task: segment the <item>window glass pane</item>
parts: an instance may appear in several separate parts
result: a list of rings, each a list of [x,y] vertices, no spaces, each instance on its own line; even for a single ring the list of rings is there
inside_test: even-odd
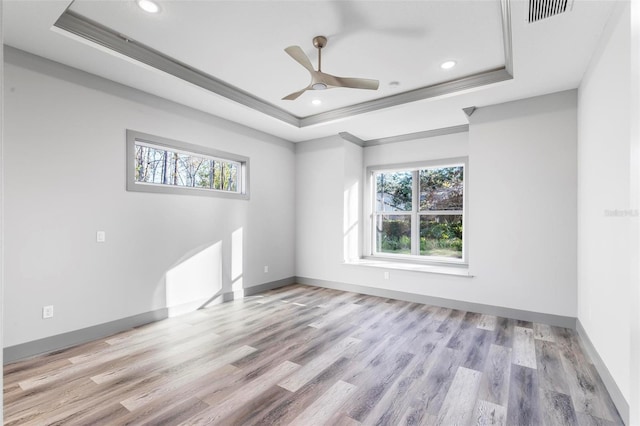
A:
[[[420,170],[419,174],[420,184],[420,211],[447,210],[463,210],[463,166],[454,166],[456,167],[434,168]]]
[[[420,215],[420,255],[455,258],[462,259],[462,215]]]
[[[204,159],[197,159],[192,165],[194,186],[198,188],[212,188],[212,160],[202,158]]]
[[[386,214],[376,216],[376,242],[377,252],[384,253],[407,254],[411,254],[411,215],[396,215]]]
[[[239,192],[239,185],[240,163],[222,160],[195,154],[174,151],[158,147],[135,144],[135,182],[161,184],[174,186],[213,189],[232,192]]]
[[[393,172],[379,173],[375,175],[376,183],[376,207],[377,211],[391,212],[396,211],[411,211],[412,207],[412,171],[401,171],[399,172]]]
[[[229,169],[228,183],[227,186],[231,191],[237,191],[237,183],[238,169],[238,165],[234,163],[228,163],[229,165],[228,169]]]
[[[141,182],[161,184],[168,183],[169,179],[170,161],[170,153],[165,150],[144,146],[136,146],[136,181]]]
[[[210,160],[196,156],[181,154],[178,157],[179,165],[178,169],[179,173],[178,185],[182,186],[204,188],[210,188],[208,172],[210,167]]]
[[[172,155],[173,160],[172,175],[172,179],[171,184],[178,186],[189,186],[189,178],[188,163],[191,158],[187,155],[173,152]]]

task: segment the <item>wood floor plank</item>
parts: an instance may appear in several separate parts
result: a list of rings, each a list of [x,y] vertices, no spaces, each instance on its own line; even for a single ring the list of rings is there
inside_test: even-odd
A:
[[[179,424],[188,425],[200,425],[223,424],[230,415],[236,411],[239,410],[253,398],[257,397],[266,390],[297,370],[300,366],[289,361],[286,361],[242,387],[220,403],[192,417]]]
[[[440,307],[441,308],[437,308],[433,315],[435,319],[441,322],[445,321],[451,314],[453,310],[448,308]]]
[[[533,322],[524,320],[516,320],[515,323],[515,325],[519,327],[533,329]]]
[[[572,330],[560,327],[551,327],[557,347],[561,355],[565,357],[569,357],[581,364],[587,364],[588,362],[586,357],[578,340],[577,334]]]
[[[429,419],[435,421],[436,417],[426,412],[428,407],[435,411],[431,406],[430,400],[437,391],[432,387],[429,393],[424,392],[433,382],[433,378],[429,376],[435,364],[440,360],[442,351],[449,350],[445,346],[447,339],[438,333],[433,333],[429,338],[431,342],[423,341],[422,350],[418,351],[408,368],[397,383],[396,389],[390,389],[385,398],[380,401],[380,407],[371,410],[366,420],[372,423],[393,425],[398,424],[418,424]]]
[[[588,414],[595,417],[610,421],[614,420],[605,402],[600,396],[598,392],[598,386],[588,366],[579,362],[577,357],[573,353],[563,352],[561,356],[563,366],[566,373],[567,382],[569,386],[570,394],[576,411]]]
[[[471,345],[470,338],[475,330],[477,323],[480,318],[480,315],[475,313],[467,312],[458,323],[458,325],[451,337],[447,343],[448,348],[464,351],[467,347]],[[446,334],[446,331],[441,327],[437,330]]]
[[[537,323],[533,323],[534,337],[535,339],[547,341],[551,342],[555,342],[555,338],[552,331],[551,327],[549,325]]]
[[[432,364],[432,355],[437,345],[430,345],[428,352],[417,351],[412,358],[410,362],[402,372],[393,382],[383,394],[376,404],[370,408],[366,416],[361,422],[365,424],[385,424],[389,425],[398,424],[400,417],[407,409],[411,400],[410,397],[415,392],[420,392],[420,380],[423,379]]]
[[[567,382],[565,370],[555,343],[541,340],[536,340],[535,344],[536,348],[536,352],[538,371],[539,384],[541,389],[552,390],[569,396],[570,392],[569,386]]]
[[[154,323],[148,324],[139,328],[135,328],[116,335],[104,340],[104,342],[110,346],[113,346],[122,344],[131,345],[148,340],[152,340],[165,335],[171,335],[192,329],[192,324],[180,321],[167,321],[166,324],[160,324]],[[93,352],[91,351],[83,351],[83,353],[76,356],[69,355],[68,359],[72,360],[80,355],[85,356],[91,356]]]
[[[358,426],[362,424],[362,423],[355,420],[345,415],[341,414],[337,416],[335,416],[327,422],[328,425],[337,426]]]
[[[485,364],[484,373],[481,382],[479,393],[479,399],[495,404],[506,407],[508,402],[511,365],[511,348],[506,348],[499,345],[492,344]]]
[[[496,316],[484,314],[485,315],[482,315],[479,321],[477,326],[478,328],[490,331],[494,331],[496,327],[497,320]]]
[[[55,370],[48,373],[28,378],[19,382],[20,387],[24,390],[29,390],[48,385],[54,382],[62,380],[68,381],[92,371],[97,367],[103,366],[122,358],[126,358],[130,357],[132,351],[143,351],[147,349],[152,350],[164,345],[171,346],[175,345],[176,338],[185,339],[184,329],[177,337],[171,334],[153,339],[144,339],[135,343],[130,346],[111,346],[105,347],[98,352],[92,351],[83,356],[74,357],[75,361],[73,365]]]
[[[343,321],[336,324],[329,329],[321,330],[309,327],[317,333],[317,337],[311,341],[306,342],[305,347],[300,351],[290,357],[291,361],[301,365],[305,365],[313,360],[317,355],[332,349],[337,341],[341,341],[346,338],[351,336],[358,328],[349,322]],[[351,339],[360,340],[353,338]]]
[[[475,370],[459,367],[451,385],[443,402],[437,418],[436,425],[443,426],[454,425],[464,425],[469,424],[476,404],[477,395],[482,374]]]
[[[440,326],[436,331],[444,335],[451,337],[455,333],[462,322],[464,318],[467,313],[463,311],[457,310],[452,310],[447,318],[443,320]]]
[[[73,419],[63,419],[57,422],[62,425],[66,424],[105,425],[124,424],[121,419],[129,413],[129,412],[126,408],[119,404],[112,404],[103,408],[98,407],[85,413],[84,415],[77,415],[77,413],[73,413]]]
[[[263,425],[282,424],[288,424],[301,412],[312,404],[316,399],[329,390],[332,385],[339,381],[340,376],[352,366],[352,360],[343,357],[339,359],[332,365],[310,381],[297,391],[293,393],[286,391],[279,400],[275,401],[270,406],[263,406],[254,413],[254,418],[249,424]]]
[[[499,405],[480,399],[479,399],[476,404],[472,418],[468,424],[478,426],[507,426],[507,410],[505,406]]]
[[[471,343],[466,350],[466,356],[462,364],[464,367],[478,371],[483,371],[488,353],[491,346],[492,333],[483,329],[476,329],[471,331],[469,338]]]
[[[347,412],[348,416],[353,419],[359,421],[363,421],[373,408],[383,397],[389,390],[404,370],[407,368],[414,356],[413,354],[406,352],[395,354],[393,362],[386,366],[375,376],[371,377],[367,380],[354,383],[358,388],[353,397],[346,405],[348,407]]]
[[[605,420],[591,415],[586,413],[580,412],[576,412],[577,421],[580,426],[614,426],[623,424],[621,420],[617,421],[617,422]]]
[[[542,417],[545,425],[549,426],[564,425],[570,426],[573,425],[579,425],[573,404],[570,397],[567,395],[556,392],[552,390],[543,389],[540,391],[542,407]]]
[[[511,319],[500,317],[499,316],[496,323],[495,336],[494,343],[502,346],[511,348],[513,340],[513,334],[515,321]]]
[[[278,386],[272,386],[265,389],[261,392],[248,400],[243,404],[241,408],[230,413],[225,419],[221,421],[221,424],[228,425],[257,426],[268,425],[272,423],[264,423],[259,421],[260,414],[276,404],[290,392]]]
[[[137,362],[145,359],[145,352],[138,354],[141,356],[131,356],[126,363],[117,363],[109,364],[96,368],[96,373],[89,378],[96,384],[101,384],[116,381],[124,377],[129,377],[137,375],[147,375],[170,364],[182,362],[187,360],[195,354],[209,352],[208,345],[217,343],[221,338],[216,335],[215,336],[203,335],[184,341],[180,341],[168,348],[159,352],[151,362]]]
[[[304,285],[290,285],[125,331],[107,338],[4,366],[4,426],[166,424],[285,425],[290,423],[340,425],[398,425],[471,424],[542,425],[546,423],[615,426],[623,424],[603,383],[573,330],[512,319]]]
[[[67,404],[63,404],[55,410],[50,411],[46,417],[48,422],[66,424],[73,423],[84,424],[79,420],[89,415],[96,407],[107,402],[116,401],[135,396],[145,392],[152,392],[158,390],[158,396],[148,398],[148,404],[134,414],[127,417],[138,420],[156,414],[160,408],[177,405],[183,400],[192,396],[194,389],[197,389],[199,382],[192,382],[194,388],[183,394],[177,393],[169,395],[164,392],[159,391],[175,374],[160,374],[154,376],[144,377],[117,383],[118,387],[114,387],[111,383],[99,388],[102,390],[92,398],[83,397],[82,389],[77,390],[80,397]],[[204,380],[215,380],[229,374],[230,368],[226,366],[217,370],[202,375]],[[169,403],[163,402],[159,394],[164,394]],[[189,371],[186,368],[179,371]]]
[[[509,391],[509,397],[507,415],[507,425],[532,426],[539,426],[542,421],[542,416],[540,411],[539,390],[537,375],[537,370],[513,364],[511,368],[511,377]]]
[[[188,384],[176,388],[175,392],[158,395],[143,406],[133,411],[127,410],[127,414],[118,419],[120,424],[131,424],[150,423],[154,424],[163,423],[158,421],[159,418],[174,418],[174,413],[178,412],[182,421],[200,412],[209,407],[209,405],[205,403],[194,395],[196,390],[202,389],[212,382],[234,373],[237,369],[235,367],[227,365],[212,372],[207,372],[197,379]],[[166,424],[174,424],[179,421],[176,420]],[[187,416],[184,411],[192,413]]]
[[[459,366],[463,355],[457,350],[445,347],[440,351],[439,356],[435,361],[428,374],[420,394],[416,402],[420,405],[425,414],[437,416],[439,412]],[[421,411],[419,409],[416,413]]]
[[[319,328],[323,328],[332,323],[333,322],[338,321],[342,318],[351,314],[358,310],[362,309],[361,305],[351,303],[342,306],[335,310],[332,310],[328,312],[320,319],[310,323],[309,324],[310,327]]]
[[[263,351],[258,351],[248,357],[252,357],[255,353],[260,355],[250,364],[242,364],[238,371],[216,381],[211,383],[207,386],[197,390],[195,395],[210,405],[215,405],[253,380],[271,370],[274,366],[290,357],[294,357],[306,347],[299,342],[290,342],[289,344],[281,345],[274,345],[277,350]],[[305,326],[303,330],[316,330]],[[238,362],[233,364],[237,367],[242,363]]]
[[[608,393],[605,385],[598,373],[593,363],[589,363],[584,366],[590,371],[591,375],[594,380],[596,384],[596,388],[593,390],[596,396],[603,404],[607,410],[608,415],[610,416],[606,417],[614,422],[620,423],[622,420],[620,415],[612,399]]]
[[[535,350],[535,344],[532,329],[516,326],[514,329],[514,335],[512,356],[514,364],[525,367],[536,369],[537,365]]]
[[[6,424],[27,424],[30,422],[38,423],[43,418],[48,418],[58,410],[73,404],[77,401],[81,400],[86,395],[95,395],[98,391],[97,385],[86,378],[82,377],[57,386],[54,384],[36,390],[23,392],[20,398],[11,404],[5,404],[4,419]]]
[[[334,347],[317,357],[312,361],[296,371],[296,373],[291,375],[277,385],[292,392],[296,391],[336,361],[344,352],[348,351],[351,347],[360,343],[360,340],[350,337],[348,337],[337,343]]]
[[[292,426],[300,426],[321,425],[325,424],[346,401],[355,390],[356,387],[348,383],[341,381],[337,381],[333,386],[312,404],[296,417],[289,425]]]
[[[143,392],[120,401],[121,404],[131,411],[147,404],[151,401],[160,396],[166,394],[171,393],[184,384],[188,383],[201,374],[199,370],[193,370],[174,379],[168,380],[160,386],[155,386],[153,390]],[[243,357],[249,355],[257,349],[247,346],[242,346],[222,355],[212,360],[201,366],[202,370],[209,371],[215,371],[220,368],[224,367]]]

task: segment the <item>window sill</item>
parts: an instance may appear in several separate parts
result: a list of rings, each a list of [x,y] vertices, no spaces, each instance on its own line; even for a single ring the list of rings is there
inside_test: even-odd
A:
[[[470,275],[468,267],[465,265],[458,266],[452,265],[436,265],[412,263],[393,260],[381,259],[362,258],[361,259],[346,261],[344,265],[360,266],[387,269],[402,270],[407,271],[459,276],[472,278],[474,275]]]

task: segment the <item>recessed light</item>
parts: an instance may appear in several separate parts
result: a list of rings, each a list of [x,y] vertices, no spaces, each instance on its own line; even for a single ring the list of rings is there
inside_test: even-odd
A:
[[[159,7],[156,3],[151,0],[137,0],[137,3],[140,8],[146,12],[151,13],[155,13],[159,12],[160,8]]]
[[[313,99],[311,103],[314,105],[321,105],[322,103],[323,102],[319,99]]]
[[[456,61],[450,60],[442,63],[441,66],[442,69],[449,69],[453,68],[456,64]]]

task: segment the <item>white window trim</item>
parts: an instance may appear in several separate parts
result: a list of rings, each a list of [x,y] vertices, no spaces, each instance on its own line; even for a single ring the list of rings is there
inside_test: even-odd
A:
[[[127,129],[126,134],[126,177],[127,183],[126,187],[127,191],[142,192],[196,195],[241,199],[249,199],[249,158],[247,157],[197,145]],[[199,155],[209,158],[238,163],[240,167],[238,171],[239,177],[238,181],[239,191],[228,191],[206,188],[188,187],[141,182],[135,182],[135,150],[136,142],[143,145],[165,148],[174,152]]]
[[[405,163],[366,166],[365,176],[364,207],[363,211],[366,230],[363,237],[363,259],[386,261],[396,263],[423,265],[446,266],[468,268],[468,228],[467,224],[468,210],[468,156],[442,159]],[[458,259],[430,256],[418,256],[419,247],[412,246],[412,255],[407,255],[385,253],[381,254],[374,251],[375,233],[373,223],[376,199],[375,194],[375,182],[373,177],[376,172],[406,171],[408,169],[414,169],[464,165],[463,196],[463,240],[462,259]],[[417,206],[419,201],[418,179],[413,179],[412,198],[412,205]],[[412,227],[419,227],[419,221],[412,219]],[[419,216],[420,212],[406,212],[412,216]],[[452,214],[448,210],[446,214]]]

